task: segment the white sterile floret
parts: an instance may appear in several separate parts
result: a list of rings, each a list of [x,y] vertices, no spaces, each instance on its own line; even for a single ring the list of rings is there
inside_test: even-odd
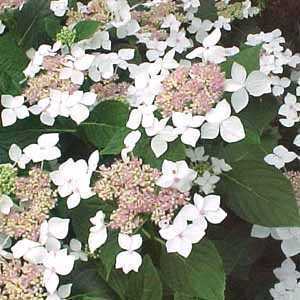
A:
[[[67,201],[67,205],[69,209],[71,209],[79,205],[81,199],[87,199],[94,195],[91,189],[90,184],[92,173],[96,170],[99,159],[99,152],[95,150],[91,155],[87,163],[86,161],[82,159],[75,161],[71,158],[59,166],[59,169],[50,173],[50,177],[54,184],[58,186],[58,192],[61,197],[68,197]]]
[[[225,61],[226,61],[226,56],[231,56],[235,54],[236,54],[236,48],[229,48],[225,49],[224,47],[220,46],[217,45],[221,38],[221,32],[219,28],[217,28],[202,40],[203,47],[200,47],[196,48],[189,53],[189,54],[185,57],[189,59],[200,58],[205,62],[209,62],[217,64],[219,64]]]
[[[172,121],[175,128],[174,132],[179,135],[181,135],[181,139],[182,143],[195,147],[196,144],[200,136],[200,130],[198,129],[203,123],[205,119],[203,116],[194,116],[190,113],[173,112],[172,117]]]
[[[213,26],[216,28],[223,29],[227,31],[230,31],[231,30],[231,26],[230,24],[231,20],[230,18],[226,18],[222,16],[218,16],[218,19],[214,22]]]
[[[127,37],[128,36],[134,35],[140,30],[140,26],[138,23],[135,19],[132,19],[125,24],[118,27],[117,28],[117,36],[119,39],[123,39]]]
[[[41,71],[44,58],[44,57],[49,56],[55,56],[57,55],[57,51],[61,48],[61,42],[57,42],[52,46],[44,44],[40,46],[39,47],[37,51],[35,51],[31,56],[30,54],[31,61],[23,72],[26,77],[31,77],[31,78],[35,77],[35,75]]]
[[[179,31],[179,29],[181,24],[182,23],[177,20],[175,15],[171,14],[165,17],[163,22],[161,26],[161,28],[170,28],[171,31]]]
[[[274,96],[279,96],[283,94],[285,89],[290,86],[291,81],[289,78],[285,77],[280,78],[279,76],[271,76],[272,92]]]
[[[55,217],[53,217],[47,221],[44,221],[41,226],[40,230],[40,234],[39,241],[42,245],[46,245],[47,249],[51,248],[51,250],[56,249],[56,250],[60,248],[60,243],[58,243],[58,240],[62,240],[66,238],[68,234],[69,229],[70,219],[66,219]]]
[[[127,127],[134,130],[138,128],[141,124],[144,128],[150,127],[152,126],[155,118],[154,115],[154,111],[158,108],[154,105],[141,105],[133,109],[130,113],[126,126]]]
[[[243,19],[244,18],[252,17],[258,14],[260,10],[259,9],[258,7],[252,6],[252,4],[250,0],[245,0],[247,1],[242,2],[243,6],[242,11],[243,15]]]
[[[67,61],[64,64],[65,67],[60,71],[59,78],[62,79],[69,79],[75,84],[80,85],[83,83],[84,79],[84,71],[88,70],[92,64],[94,59],[94,55],[89,54],[85,54],[85,51],[81,48],[77,46],[73,46],[71,49],[71,55],[67,55],[66,58]]]
[[[200,221],[189,224],[186,218],[181,215],[177,215],[172,224],[164,226],[159,232],[161,237],[166,240],[166,247],[168,253],[177,253],[184,257],[188,257],[192,250],[192,244],[197,243],[205,236],[205,231],[208,224]]]
[[[0,21],[0,35],[4,33],[6,27],[3,23],[1,19]]]
[[[284,167],[286,163],[290,163],[291,162],[297,158],[297,154],[291,151],[287,151],[289,150],[284,147],[285,146],[279,145],[273,149],[273,153],[271,154],[266,155],[264,158],[264,160],[267,164],[275,166],[278,169],[280,169]]]
[[[68,0],[57,0],[55,1],[51,1],[50,5],[50,9],[53,11],[56,16],[60,17],[64,16],[66,12],[68,9]]]
[[[213,28],[213,23],[209,20],[203,20],[203,22],[200,18],[194,17],[193,18],[191,24],[187,29],[191,34],[195,34],[195,38],[199,43],[203,43],[203,40],[208,36],[208,32]]]
[[[1,195],[0,196],[0,215],[2,214],[7,215],[9,214],[11,209],[14,205],[13,201],[12,200],[8,195],[3,194]]]
[[[65,110],[67,115],[69,115],[78,125],[84,121],[89,117],[90,112],[88,107],[91,106],[96,102],[97,96],[94,92],[90,92],[77,91],[70,95],[65,103],[63,103],[63,110]]]
[[[199,7],[200,5],[200,1],[198,0],[182,0],[182,1],[184,5],[184,10],[195,9]]]
[[[193,162],[205,162],[209,159],[209,155],[205,155],[205,150],[203,146],[195,148],[196,149],[190,148],[186,149],[186,154],[189,159]]]
[[[142,238],[140,234],[137,234],[130,236],[126,234],[119,233],[118,237],[118,241],[119,245],[122,249],[126,250],[119,253],[116,258],[116,263],[115,267],[118,269],[122,269],[125,274],[130,273],[128,272],[133,271],[138,272],[138,270],[142,263],[142,259],[141,255],[137,252],[134,250],[138,250],[142,245]]]
[[[127,1],[125,0],[109,0],[107,1],[106,2],[108,6],[108,7],[112,13],[114,18],[111,22],[112,25],[117,28],[122,26],[129,22],[131,18],[130,10],[130,6],[129,6]]]
[[[82,244],[79,240],[72,238],[74,239],[71,239],[69,246],[70,255],[73,255],[75,258],[75,260],[88,261],[88,257],[86,253],[82,250]]]
[[[59,141],[59,134],[57,133],[50,133],[48,134],[44,134],[39,137],[37,141],[37,144],[32,144],[24,148],[23,151],[26,157],[30,158],[34,163],[45,161],[49,161],[54,160],[60,157],[61,153],[60,149],[56,146]]]
[[[197,222],[207,223],[208,222],[214,224],[219,224],[226,218],[227,214],[220,206],[220,196],[216,195],[208,195],[204,197],[196,193],[193,198],[194,204],[188,204],[183,207],[180,211],[178,215],[190,221]]]
[[[136,145],[140,139],[141,137],[141,132],[137,130],[131,132],[125,137],[124,142],[125,148],[122,149],[121,154],[122,159],[124,162],[128,162],[129,160],[128,154],[133,151]]]
[[[88,118],[90,113],[89,108],[91,106],[96,102],[97,95],[93,92],[76,91],[72,94],[65,92],[50,89],[50,97],[42,99],[35,105],[29,108],[30,112],[36,115],[40,115],[40,119],[42,123],[49,126],[53,126],[57,116],[69,117],[73,120],[78,124],[79,124]]]
[[[91,38],[82,40],[77,43],[78,46],[84,50],[96,50],[102,48],[106,50],[111,50],[111,43],[108,31],[102,31],[100,30],[93,34],[93,35]]]
[[[57,291],[52,294],[48,294],[46,300],[66,300],[71,294],[72,284],[64,284],[66,285],[61,285],[57,290]]]
[[[10,160],[14,161],[18,166],[21,169],[25,169],[27,164],[31,161],[31,158],[29,157],[25,154],[23,152],[19,146],[15,144],[12,144],[8,152]]]
[[[300,147],[300,134],[299,134],[294,138],[293,143],[293,144],[299,147]]]
[[[103,212],[102,211],[98,211],[94,217],[90,218],[90,222],[94,225],[90,228],[90,231],[88,239],[88,243],[90,251],[93,253],[105,243],[107,239],[107,229],[105,223],[105,216]]]
[[[285,256],[287,257],[291,257],[296,255],[300,253],[300,228],[298,227],[274,227],[270,228],[258,225],[253,225],[251,233],[251,236],[257,238],[266,238],[270,236],[270,234],[272,238],[277,240],[281,240],[281,249]]]
[[[285,284],[287,285],[285,286],[293,286],[297,283],[297,279],[299,279],[300,277],[300,272],[296,271],[296,264],[289,258],[288,258],[284,261],[283,261],[280,268],[276,268],[273,272],[277,279]]]
[[[166,41],[167,45],[175,50],[177,53],[181,53],[185,51],[189,48],[192,47],[192,42],[186,37],[186,33],[185,30],[171,30],[170,34]]]
[[[269,77],[263,73],[259,71],[252,71],[248,76],[245,68],[241,65],[235,62],[234,62],[232,66],[231,73],[232,78],[225,81],[225,91],[232,92],[231,101],[233,107],[236,112],[240,112],[242,110],[247,106],[249,101],[249,97],[248,93],[253,96],[258,97],[271,92],[271,81]]]
[[[220,180],[220,177],[210,173],[209,171],[205,171],[204,173],[195,180],[195,185],[196,183],[199,187],[199,191],[205,193],[206,195],[214,192],[214,191],[216,187],[216,182],[217,184]]]
[[[24,119],[28,117],[29,115],[28,109],[24,104],[24,97],[22,96],[18,96],[14,97],[10,95],[2,95],[1,98],[1,103],[4,108],[1,113],[2,124],[4,127],[12,125],[18,120],[16,119]]]
[[[197,172],[189,168],[185,161],[181,161],[173,162],[168,160],[164,160],[162,167],[162,173],[161,177],[157,180],[156,184],[161,187],[166,188],[171,187],[177,189],[182,192],[186,192],[190,190],[192,186],[194,180],[197,176]]]
[[[159,157],[167,151],[168,147],[168,143],[174,141],[178,136],[178,135],[173,127],[169,125],[167,125],[169,118],[166,118],[159,120],[155,118],[152,126],[150,127],[145,128],[145,129],[147,136],[148,136],[152,137],[151,142],[151,148],[157,158]]]
[[[211,157],[212,168],[213,172],[215,175],[219,175],[223,172],[227,172],[233,169],[231,167],[230,165],[226,163],[224,159],[220,159],[213,157]]]
[[[201,130],[201,137],[204,139],[214,139],[220,134],[224,141],[231,143],[236,142],[241,140],[245,138],[245,133],[243,125],[240,120],[237,116],[231,116],[231,108],[228,102],[224,99],[217,104],[215,108],[213,108],[206,114],[205,118],[207,122],[202,125]]]
[[[52,251],[47,254],[43,261],[43,264],[45,267],[43,282],[48,292],[51,294],[55,293],[59,285],[59,274],[64,276],[69,274],[72,270],[74,266],[75,259],[73,255],[68,255],[67,249],[63,249],[56,252]]]
[[[292,127],[296,124],[295,123],[300,121],[299,113],[300,111],[300,103],[297,102],[297,99],[295,95],[289,93],[285,96],[284,100],[284,104],[281,105],[279,109],[278,114],[285,117],[286,118],[280,118],[279,121],[283,126],[288,127]]]
[[[129,65],[127,61],[133,59],[134,55],[134,49],[129,48],[127,49],[120,49],[117,54],[113,52],[105,54],[103,53],[96,55],[90,67],[88,72],[89,76],[94,82],[98,82],[102,79],[110,79],[114,74],[114,65],[116,65],[123,70],[127,69]]]

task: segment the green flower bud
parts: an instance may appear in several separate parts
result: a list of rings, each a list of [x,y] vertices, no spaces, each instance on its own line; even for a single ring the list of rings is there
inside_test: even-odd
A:
[[[0,165],[0,195],[3,194],[9,195],[15,192],[15,184],[17,176],[17,170],[10,164],[4,164]]]
[[[76,33],[73,31],[64,26],[58,34],[57,32],[56,38],[58,42],[59,40],[62,44],[70,46],[71,45],[74,43],[76,37]]]

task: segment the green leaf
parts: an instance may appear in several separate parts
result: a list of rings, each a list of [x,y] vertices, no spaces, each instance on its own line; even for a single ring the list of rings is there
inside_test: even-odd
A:
[[[249,128],[256,129],[260,134],[266,128],[267,128],[277,115],[279,106],[277,101],[274,97],[270,96],[266,96],[262,99],[254,98],[249,104],[243,111],[239,113],[239,117],[242,121],[244,125],[245,125]]]
[[[128,105],[124,103],[119,101],[110,100],[108,101],[104,101],[97,105],[91,113],[89,119],[84,122],[80,125],[79,129],[82,134],[90,143],[94,145],[98,148],[103,149],[103,154],[119,154],[123,146],[123,141],[125,136],[129,132],[125,126],[128,119],[129,110]]]
[[[114,126],[123,127],[125,127],[128,119],[129,113],[129,108],[127,104],[123,102],[115,100],[109,100],[101,102],[93,109],[87,122],[93,122],[102,123]]]
[[[269,227],[290,226],[300,226],[300,219],[293,190],[290,182],[280,171],[273,167],[269,166],[264,162],[252,161],[248,160],[244,161],[243,160],[232,164],[232,171],[222,174],[222,179],[220,187],[229,207],[239,216],[243,219],[251,223]]]
[[[26,67],[28,63],[28,60],[24,51],[19,48],[17,44],[12,35],[9,33],[0,37],[0,90],[0,94],[4,94],[19,95],[21,92],[21,86],[20,82],[24,80],[25,76],[23,75],[23,71]]]
[[[74,28],[74,29],[76,33],[76,41],[78,41],[90,38],[98,29],[100,25],[100,22],[93,20],[84,20],[86,21],[82,21],[78,22]]]
[[[143,259],[142,267],[141,265],[138,273],[131,273],[129,279],[129,288],[127,294],[127,299],[134,300],[162,300],[162,284],[159,277],[158,273],[151,260],[150,256],[146,255]]]
[[[236,62],[244,66],[248,74],[253,71],[255,70],[259,70],[259,60],[261,48],[261,45],[260,45],[253,47],[249,47],[247,46],[234,56],[230,58],[225,62],[221,64],[221,68],[224,73],[225,71],[226,77],[226,78],[230,78],[231,76],[231,69],[233,62]]]
[[[124,147],[124,140],[127,135],[127,134],[131,131],[127,128],[122,127],[117,129],[110,140],[106,145],[105,147],[101,152],[102,155],[117,155],[121,153],[121,151]]]
[[[80,299],[85,300],[89,299],[106,300],[115,300],[119,299],[117,296],[104,280],[100,276],[97,271],[97,266],[92,263],[77,263],[74,269],[71,274],[72,278],[71,282],[77,283],[72,286],[72,296],[76,299]]]
[[[220,300],[224,299],[225,281],[225,276],[222,261],[213,243],[207,240],[203,240],[198,244],[193,246],[193,250],[189,257],[185,259],[176,254],[167,253],[163,250],[160,261],[161,272],[163,280],[174,292],[186,294],[188,296],[192,296],[207,300]]]
[[[120,247],[118,243],[118,236],[117,232],[113,232],[115,233],[110,234],[107,241],[106,242],[101,248],[101,253],[100,251],[99,257],[101,260],[105,269],[106,274],[105,278],[107,281],[113,268],[115,264],[116,255],[121,251]]]
[[[197,13],[196,11],[196,16],[201,19],[203,20],[208,19],[212,21],[214,21],[218,19],[217,8],[216,10],[215,1],[213,0],[201,0],[201,9],[198,9]]]
[[[52,16],[48,17],[47,16],[44,20],[46,33],[47,33],[49,37],[53,40],[56,40],[56,35],[61,31],[62,27],[60,24],[60,22],[59,18]]]
[[[45,23],[44,19],[49,16],[52,16],[53,14],[50,10],[50,0],[27,0],[22,9],[22,10],[16,12],[16,27],[14,31],[18,41],[18,45],[25,49],[36,48],[42,44],[50,41],[45,29]]]

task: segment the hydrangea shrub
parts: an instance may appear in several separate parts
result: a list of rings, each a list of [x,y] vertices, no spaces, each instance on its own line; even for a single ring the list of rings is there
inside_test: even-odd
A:
[[[260,31],[256,19],[268,6],[265,1],[195,0],[163,0],[142,2],[129,0],[92,0],[88,1],[64,0],[5,0],[0,3],[0,94],[1,98],[0,157],[0,300],[57,300],[70,299],[93,300],[99,299],[116,300],[188,300],[261,299],[300,300],[300,274],[297,270],[297,256],[300,252],[300,175],[299,167],[300,77],[300,54],[292,52],[279,28],[269,32]]]

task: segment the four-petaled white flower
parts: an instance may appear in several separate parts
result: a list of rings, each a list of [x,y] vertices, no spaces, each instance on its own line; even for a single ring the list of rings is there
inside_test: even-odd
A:
[[[196,48],[186,56],[189,59],[193,59],[198,57],[202,59],[203,61],[218,64],[224,62],[226,59],[227,54],[225,48],[217,45],[221,38],[221,32],[219,28],[217,28],[202,40],[203,47],[200,47]]]
[[[199,187],[199,191],[203,192],[207,195],[208,194],[213,193],[217,183],[220,181],[220,177],[210,173],[210,172],[206,170],[203,174],[196,179],[195,182]]]
[[[226,163],[224,159],[220,159],[213,157],[211,157],[212,168],[213,172],[215,175],[219,175],[223,172],[227,172],[231,170],[232,170],[231,166]]]
[[[50,5],[50,9],[53,11],[56,16],[60,17],[64,16],[66,12],[68,9],[68,0],[54,0],[56,1],[51,1]]]
[[[278,112],[279,115],[285,116],[285,118],[280,118],[279,121],[283,126],[287,127],[291,127],[295,125],[295,123],[300,121],[299,113],[300,111],[300,103],[297,102],[297,100],[296,96],[290,93],[289,93],[285,96],[284,100],[284,104],[281,105]]]
[[[188,257],[192,250],[192,244],[197,243],[205,236],[205,232],[207,225],[206,223],[200,221],[189,224],[187,220],[181,215],[177,215],[173,222],[173,224],[164,226],[159,232],[163,239],[167,240],[166,244],[167,252],[170,253],[177,253],[184,257]]]
[[[24,104],[24,97],[22,96],[18,96],[14,97],[10,95],[2,95],[1,98],[1,103],[4,108],[1,113],[2,124],[4,127],[12,125],[18,120],[16,119],[24,119],[28,117],[29,113],[28,109]]]
[[[39,137],[37,141],[37,144],[31,144],[23,149],[23,151],[26,157],[31,159],[34,163],[45,161],[49,161],[54,160],[60,157],[61,155],[61,151],[56,146],[59,140],[59,134],[55,133],[50,133],[48,134],[44,134]]]
[[[19,146],[15,144],[12,144],[9,150],[9,158],[17,164],[19,168],[24,169],[25,169],[26,166],[31,160],[32,159],[24,154]]]
[[[231,73],[232,78],[225,81],[225,91],[232,92],[231,101],[233,107],[236,112],[240,112],[242,110],[247,106],[249,101],[249,97],[248,93],[253,96],[258,97],[271,92],[271,81],[269,77],[265,74],[259,71],[252,71],[247,78],[247,73],[245,68],[241,65],[235,62],[234,62],[232,66]]]
[[[65,110],[67,113],[67,115],[70,115],[71,119],[75,121],[78,125],[89,117],[89,110],[88,106],[89,106],[93,105],[96,101],[97,96],[95,93],[91,92],[76,91],[71,95],[68,98],[63,104],[65,106]]]
[[[39,242],[43,245],[50,251],[59,250],[61,245],[60,244],[59,240],[65,239],[68,234],[70,221],[71,220],[57,217],[53,217],[47,221],[43,222],[40,228],[40,231]]]
[[[172,116],[172,120],[174,127],[175,125],[175,130],[174,132],[181,136],[181,139],[182,143],[195,147],[196,144],[200,136],[200,130],[198,129],[203,123],[205,119],[203,116],[194,116],[190,113],[173,112]]]
[[[264,160],[267,164],[272,165],[279,169],[283,168],[284,167],[286,163],[290,163],[291,162],[297,158],[297,154],[291,151],[288,151],[284,146],[280,145],[278,145],[273,149],[273,153],[271,154],[266,155],[264,158]]]
[[[118,269],[122,269],[125,274],[130,273],[128,272],[133,271],[138,272],[138,270],[142,263],[142,259],[141,255],[137,252],[134,250],[138,250],[142,245],[142,238],[140,234],[137,234],[130,236],[126,234],[119,233],[118,237],[118,241],[119,245],[122,249],[126,250],[119,253],[116,258],[116,263],[115,267]]]
[[[173,127],[169,125],[167,125],[169,118],[166,118],[159,120],[155,118],[152,126],[147,128],[145,128],[146,134],[151,137],[153,137],[151,140],[151,148],[157,158],[159,157],[167,151],[168,147],[168,142],[171,142],[175,140],[178,136]]]
[[[73,208],[79,205],[81,198],[87,199],[94,195],[92,191],[90,186],[90,182],[92,174],[96,169],[99,161],[99,153],[100,152],[96,151],[91,154],[87,164],[86,160],[81,159],[75,162],[72,158],[68,159],[67,161],[60,165],[59,169],[50,173],[50,177],[54,184],[58,186],[58,192],[61,197],[68,197],[67,201],[67,205],[69,209]]]
[[[168,160],[164,160],[162,167],[162,173],[161,177],[157,180],[156,184],[161,187],[166,188],[171,187],[177,189],[182,192],[186,192],[190,190],[192,186],[194,180],[197,176],[197,172],[189,168],[185,161],[181,161],[173,162]]]
[[[67,61],[64,63],[65,67],[61,70],[59,75],[60,79],[71,79],[71,81],[75,84],[80,85],[83,83],[84,79],[84,71],[88,70],[92,64],[92,63],[94,59],[94,55],[89,54],[85,54],[85,52],[82,48],[75,46],[71,48],[71,54],[66,57]]]
[[[245,136],[245,132],[242,124],[240,120],[237,116],[231,116],[231,108],[227,101],[224,99],[217,104],[215,108],[213,108],[206,114],[205,118],[207,122],[202,125],[201,130],[201,135],[203,139],[214,139],[220,134],[224,141],[231,143],[236,142],[242,140]]]
[[[216,195],[208,195],[204,197],[196,193],[193,198],[194,204],[188,204],[183,207],[180,211],[178,215],[190,221],[196,222],[200,221],[206,223],[208,222],[214,224],[218,224],[222,222],[226,218],[227,214],[220,206],[220,196]]]
[[[82,250],[82,244],[79,240],[72,238],[69,245],[70,255],[73,255],[75,258],[75,260],[88,261],[88,257],[86,253]]]
[[[92,253],[99,248],[106,242],[107,238],[107,229],[105,223],[105,216],[103,212],[102,211],[98,211],[94,217],[90,218],[90,222],[94,225],[90,228],[89,238],[88,236],[88,242],[89,248]]]
[[[186,150],[186,154],[189,159],[193,162],[204,162],[208,160],[209,158],[209,156],[207,155],[205,155],[205,151],[204,147],[201,146],[194,149],[190,148]]]
[[[155,118],[154,115],[154,111],[156,110],[156,106],[154,105],[141,105],[131,111],[126,127],[135,130],[141,125],[145,128],[150,127],[152,126]]]
[[[274,96],[279,96],[283,94],[285,89],[290,86],[291,81],[289,78],[285,77],[280,78],[279,76],[271,76],[271,82],[273,87],[272,88],[272,92]]]
[[[73,255],[68,255],[67,249],[60,249],[62,250],[48,252],[45,256],[43,260],[43,265],[47,268],[44,272],[43,282],[45,287],[50,294],[55,293],[59,285],[59,274],[64,276],[69,274],[72,270],[74,266],[75,258]]]

